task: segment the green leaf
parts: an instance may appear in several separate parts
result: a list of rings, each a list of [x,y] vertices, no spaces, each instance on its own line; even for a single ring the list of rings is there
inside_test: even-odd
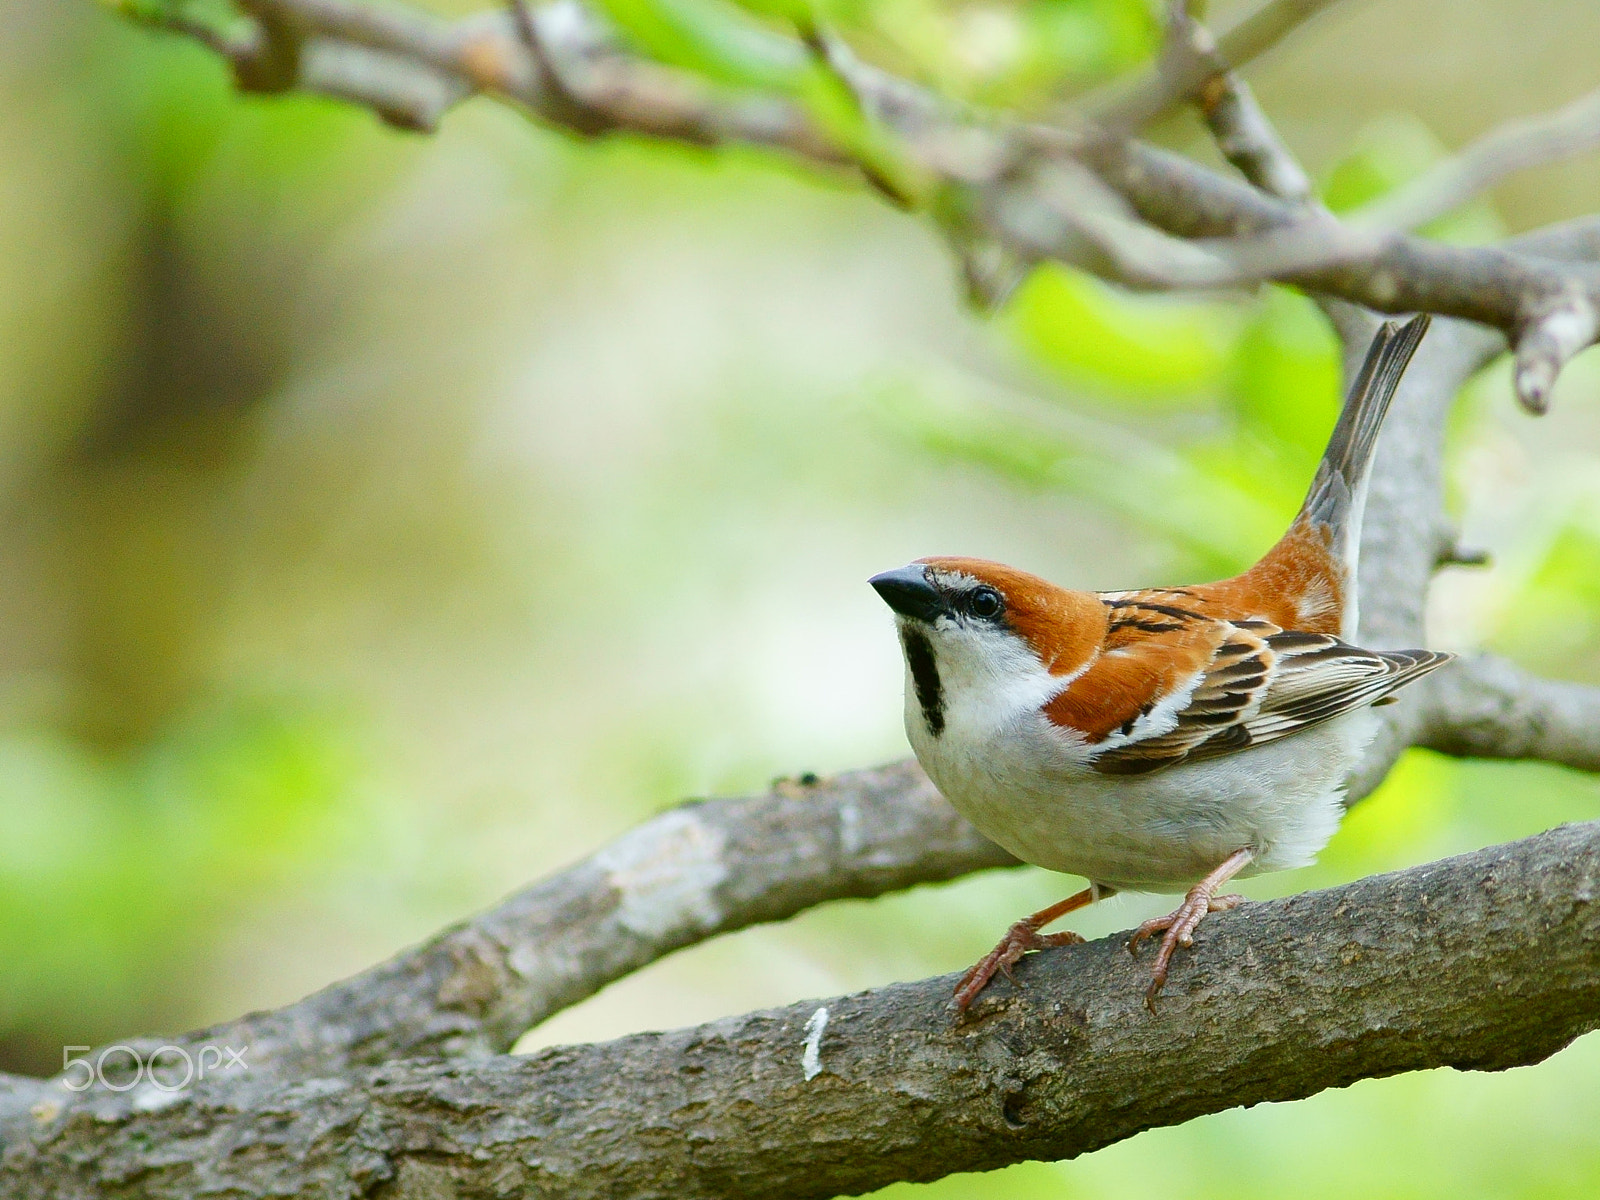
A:
[[[600,7],[640,50],[661,63],[700,74],[710,81],[732,86],[794,91],[807,75],[808,59],[796,44],[774,36],[749,20],[734,6],[715,0],[599,0]]]
[[[1314,303],[1302,294],[1274,286],[1266,290],[1236,344],[1229,399],[1244,427],[1256,439],[1266,442],[1294,467],[1308,474],[1320,456],[1341,406],[1341,369],[1338,339]]]
[[[1133,294],[1055,264],[1044,264],[1030,275],[1007,307],[1007,322],[1018,341],[1033,358],[1069,383],[1101,390],[1149,408],[1193,407],[1198,398],[1216,389],[1225,379],[1239,317],[1233,309],[1218,303]]]
[[[1419,177],[1449,153],[1424,122],[1409,114],[1392,114],[1373,121],[1358,134],[1349,153],[1330,170],[1322,188],[1323,201],[1335,212],[1352,211]],[[1465,244],[1489,242],[1504,236],[1505,226],[1487,197],[1479,197],[1423,227],[1420,232],[1440,240]]]

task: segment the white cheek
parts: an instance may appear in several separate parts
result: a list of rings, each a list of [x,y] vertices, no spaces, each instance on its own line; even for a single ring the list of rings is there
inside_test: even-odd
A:
[[[987,625],[966,625],[947,617],[940,618],[930,634],[941,679],[947,723],[953,730],[991,728],[1014,719],[1019,714],[1038,709],[1070,682],[1070,677],[1050,675],[1031,648],[1013,632]]]

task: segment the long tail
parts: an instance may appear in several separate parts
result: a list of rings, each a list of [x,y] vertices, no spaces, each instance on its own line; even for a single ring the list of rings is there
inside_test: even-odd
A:
[[[1363,512],[1374,449],[1386,414],[1402,376],[1432,321],[1425,313],[1405,323],[1385,322],[1380,328],[1355,379],[1297,520],[1327,527],[1332,534],[1331,552],[1344,563],[1353,587]]]

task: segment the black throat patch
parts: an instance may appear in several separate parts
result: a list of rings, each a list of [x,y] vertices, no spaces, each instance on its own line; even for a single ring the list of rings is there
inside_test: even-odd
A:
[[[941,681],[931,643],[923,632],[911,626],[902,626],[900,633],[906,660],[910,670],[916,694],[927,727],[931,735],[936,738],[942,733],[945,723]]]

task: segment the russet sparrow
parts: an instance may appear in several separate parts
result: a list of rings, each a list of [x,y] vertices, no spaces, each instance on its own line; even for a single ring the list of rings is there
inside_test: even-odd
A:
[[[1188,892],[1176,911],[1138,927],[1128,946],[1163,933],[1146,999],[1153,1006],[1174,957],[1206,915],[1240,902],[1217,891],[1231,878],[1312,863],[1341,822],[1343,782],[1378,726],[1370,708],[1454,656],[1426,650],[1373,651],[1350,644],[1357,624],[1356,571],[1363,509],[1373,452],[1387,408],[1430,320],[1382,326],[1350,391],[1304,504],[1287,533],[1249,570],[1228,580],[1192,586],[1098,593],[1068,590],[1009,566],[970,558],[933,557],[872,577],[871,584],[895,612],[906,665],[905,724],[915,754],[935,785],[982,833],[1025,862],[1089,879],[1089,888],[1015,923],[994,950],[967,972],[954,993],[958,1019],[997,971],[1006,973],[1027,951],[1080,942],[1076,933],[1040,933],[1045,924],[1117,890]]]

